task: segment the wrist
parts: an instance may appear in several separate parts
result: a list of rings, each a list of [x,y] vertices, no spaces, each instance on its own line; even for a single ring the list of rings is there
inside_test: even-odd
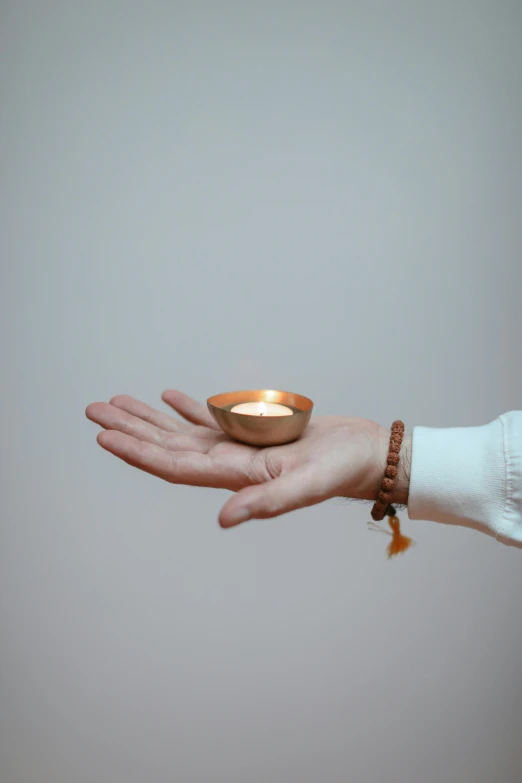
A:
[[[396,481],[391,498],[391,504],[398,505],[407,505],[408,501],[411,469],[412,443],[412,437],[410,433],[405,433],[402,442],[400,452],[400,457]],[[376,500],[380,487],[385,474],[390,437],[390,429],[381,428],[377,450],[376,478],[373,495],[368,500]]]
[[[392,502],[401,505],[408,505],[411,468],[412,446],[412,435],[409,433],[404,435],[403,441],[401,446],[399,467],[396,484],[392,496]]]

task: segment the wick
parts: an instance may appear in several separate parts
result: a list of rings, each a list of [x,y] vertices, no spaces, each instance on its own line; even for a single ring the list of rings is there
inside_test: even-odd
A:
[[[262,416],[265,414],[262,412],[260,412],[259,415]]]

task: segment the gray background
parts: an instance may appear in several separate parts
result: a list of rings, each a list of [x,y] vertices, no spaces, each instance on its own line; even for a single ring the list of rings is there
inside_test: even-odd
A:
[[[520,1],[352,2],[5,2],[1,7],[1,307],[2,331],[0,618],[0,779],[2,783],[281,782],[514,783],[522,778],[522,554],[475,532],[407,522],[419,546],[392,563],[384,558],[385,539],[366,532],[367,506],[337,502],[226,532],[215,521],[227,493],[170,486],[126,466],[96,447],[94,426],[82,417],[86,403],[124,392],[156,404],[163,387],[179,387],[203,400],[212,393],[249,386],[276,386],[311,395],[318,413],[351,413],[388,423],[400,414],[410,425],[476,425],[521,405],[522,7]]]

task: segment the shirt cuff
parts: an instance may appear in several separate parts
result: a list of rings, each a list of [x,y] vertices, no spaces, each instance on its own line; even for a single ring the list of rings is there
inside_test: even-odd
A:
[[[485,426],[464,428],[435,429],[417,426],[413,431],[412,446],[412,459],[408,507],[408,514],[411,519],[421,519],[469,527],[490,535],[508,544],[522,547],[522,528],[514,513],[510,518],[506,511],[506,497],[508,480],[504,439],[505,423],[498,419]]]

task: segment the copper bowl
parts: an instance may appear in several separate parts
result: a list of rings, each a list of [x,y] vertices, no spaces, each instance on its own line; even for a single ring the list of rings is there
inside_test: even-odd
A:
[[[214,395],[207,400],[209,411],[222,430],[235,440],[255,446],[271,446],[280,445],[294,441],[304,432],[310,420],[314,402],[305,396],[278,390],[247,390]],[[292,415],[280,416],[261,416],[232,412],[231,408],[242,402],[260,402],[283,404],[293,410]]]

